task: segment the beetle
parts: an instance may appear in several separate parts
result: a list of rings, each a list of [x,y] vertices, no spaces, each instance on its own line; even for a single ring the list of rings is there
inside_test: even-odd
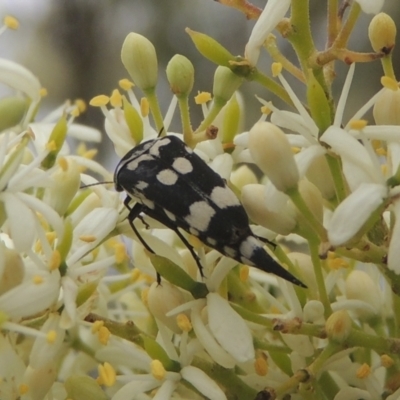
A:
[[[115,170],[114,177],[115,189],[119,192],[125,191],[127,195],[123,204],[129,209],[128,221],[145,248],[152,253],[152,250],[141,237],[132,221],[142,213],[158,221],[175,232],[188,248],[194,257],[203,276],[201,264],[199,258],[179,229],[183,230],[196,237],[206,245],[217,250],[222,254],[237,261],[276,275],[298,286],[306,287],[303,283],[285,269],[268,254],[263,245],[250,229],[248,216],[238,199],[220,176],[214,171],[177,136],[169,135],[144,142],[133,148],[121,159]],[[129,206],[132,200],[136,201],[134,207]]]

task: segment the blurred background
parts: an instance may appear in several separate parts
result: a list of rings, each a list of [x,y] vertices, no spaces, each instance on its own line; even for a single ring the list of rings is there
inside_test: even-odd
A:
[[[21,27],[16,31],[7,31],[0,39],[0,55],[18,62],[30,69],[39,79],[49,94],[44,100],[44,110],[50,110],[68,99],[82,98],[88,102],[94,96],[100,94],[110,94],[121,78],[129,78],[120,61],[120,49],[126,35],[132,31],[142,34],[152,41],[156,48],[159,62],[159,79],[158,92],[163,112],[167,109],[171,96],[165,77],[165,68],[170,58],[177,53],[182,54],[189,58],[195,66],[195,84],[193,96],[200,90],[211,91],[215,66],[199,54],[183,29],[187,27],[210,35],[236,55],[242,55],[255,20],[246,20],[244,15],[213,0],[0,0],[0,16],[10,14],[18,18]],[[347,119],[380,88],[381,67],[379,61],[357,66],[356,73],[346,111]],[[260,104],[254,99],[254,93],[266,99],[272,99],[278,107],[282,104],[257,85],[247,82],[241,90],[247,105],[245,127],[249,128],[258,118]],[[312,27],[317,47],[323,50],[326,40],[325,24],[326,1],[310,0],[312,12]],[[363,14],[349,44],[349,48],[356,51],[372,51],[367,36],[368,23],[373,16]],[[103,129],[103,117],[99,110],[89,107],[87,112],[81,116],[79,122]],[[386,0],[384,11],[400,22],[399,0]],[[348,66],[337,63],[338,77],[333,89],[338,97]],[[258,65],[261,70],[269,73],[270,58],[264,54]],[[194,126],[201,121],[200,109],[192,103]],[[104,139],[100,155],[105,158],[112,149],[109,142]],[[293,60],[293,51],[280,39],[282,52]],[[400,55],[395,49],[394,57],[398,78],[400,75]],[[252,0],[256,6],[264,7],[266,0]],[[298,96],[304,95],[304,88],[299,87]],[[179,131],[179,119],[172,128]]]

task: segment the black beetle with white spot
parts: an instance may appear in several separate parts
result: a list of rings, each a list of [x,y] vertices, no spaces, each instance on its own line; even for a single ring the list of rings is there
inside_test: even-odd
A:
[[[201,263],[193,248],[179,230],[180,228],[200,239],[203,243],[217,250],[224,255],[237,261],[276,275],[294,284],[304,287],[306,286],[286,270],[267,253],[262,244],[251,231],[247,214],[235,195],[227,186],[222,178],[215,172],[177,136],[166,136],[152,140],[146,141],[129,151],[120,161],[115,171],[114,178],[116,191],[125,191],[128,195],[123,204],[130,210],[128,218],[131,226],[146,249],[152,251],[142,238],[133,224],[133,220],[143,213],[165,225],[176,233],[192,253],[202,273]],[[129,204],[131,200],[137,201],[132,208]]]

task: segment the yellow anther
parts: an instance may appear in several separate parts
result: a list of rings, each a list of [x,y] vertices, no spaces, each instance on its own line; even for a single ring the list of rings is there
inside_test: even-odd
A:
[[[46,238],[50,244],[53,244],[55,239],[56,239],[56,233],[53,231],[49,231],[51,232],[46,232]]]
[[[368,121],[364,120],[351,120],[349,124],[350,129],[357,130],[361,130],[365,128],[368,124]]]
[[[272,76],[274,77],[278,76],[281,72],[283,67],[281,63],[277,62],[273,62],[271,66]]]
[[[338,258],[332,258],[328,259],[327,263],[329,268],[333,270],[337,270],[343,268],[347,268],[349,267],[349,263],[345,260],[341,258],[337,257]]]
[[[110,100],[110,99],[108,96],[104,95],[99,95],[92,98],[89,103],[91,106],[98,107],[104,106],[108,104]]]
[[[37,253],[41,253],[42,251],[42,245],[40,241],[38,240],[37,240],[34,245],[34,251]]]
[[[384,354],[380,356],[381,361],[381,365],[386,368],[389,368],[394,365],[394,360],[389,355],[385,354]]]
[[[52,140],[45,145],[46,150],[50,151],[54,151],[57,150],[57,145],[55,141],[53,140]]]
[[[18,390],[19,388],[19,393],[22,395],[26,394],[29,390],[29,389],[28,385],[24,384],[20,384]]]
[[[87,151],[87,147],[85,143],[84,142],[80,142],[76,148],[76,154],[83,157],[84,153]]]
[[[74,102],[74,103],[81,113],[84,113],[87,109],[87,102],[82,99],[76,99]]]
[[[191,322],[187,316],[184,314],[182,313],[177,315],[176,320],[178,327],[184,332],[189,332],[192,330],[192,326]]]
[[[357,378],[362,379],[363,379],[369,376],[371,372],[371,367],[367,364],[365,363],[361,365],[356,372],[356,374]]]
[[[130,90],[133,86],[134,88],[134,83],[127,79],[122,79],[119,81],[119,85],[121,88],[122,89],[126,91]]]
[[[296,154],[300,152],[302,150],[298,147],[292,146],[291,149],[294,155],[295,154]]]
[[[269,115],[272,111],[269,107],[264,105],[264,106],[261,107],[261,112],[266,115]]]
[[[51,330],[47,333],[46,338],[47,342],[51,344],[52,344],[56,341],[57,337],[57,332],[55,330]]]
[[[61,255],[59,251],[57,250],[55,250],[52,254],[52,255],[49,261],[49,270],[52,271],[56,270],[60,267],[61,263]]]
[[[131,272],[130,276],[130,280],[131,282],[135,282],[140,279],[141,276],[141,272],[137,269],[133,269]]]
[[[96,321],[92,324],[91,331],[93,334],[97,333],[100,329],[100,328],[104,326],[104,321],[98,320]]]
[[[201,105],[199,104],[204,104],[212,100],[212,98],[211,93],[207,92],[199,92],[194,98],[196,104]]]
[[[39,93],[42,98],[47,96],[48,94],[48,92],[46,88],[42,87],[40,90],[40,93]]]
[[[112,386],[115,384],[116,378],[116,373],[113,367],[109,363],[105,362],[102,366],[101,363],[98,367],[99,376],[98,379],[99,383],[108,387]]]
[[[377,148],[376,147],[375,151],[377,155],[382,156],[386,156],[387,154],[387,150],[385,148],[381,147]]]
[[[249,266],[245,265],[242,265],[239,272],[239,277],[242,282],[246,282],[247,281],[249,277],[249,273],[250,269]]]
[[[78,117],[80,115],[80,111],[78,107],[75,107],[71,109],[69,113],[70,115],[74,117]]]
[[[6,27],[10,29],[15,30],[19,28],[19,22],[15,17],[8,15],[7,15],[3,18],[3,22]]]
[[[86,158],[87,159],[92,159],[97,155],[98,151],[97,149],[88,149],[90,150],[86,150],[82,155],[82,157]]]
[[[390,77],[386,76],[382,76],[381,78],[381,82],[382,86],[388,89],[395,91],[397,91],[399,88],[398,82],[394,79]]]
[[[268,372],[268,366],[267,359],[264,357],[266,356],[260,356],[256,358],[254,364],[254,368],[257,375],[262,376],[266,376]]]
[[[101,326],[98,332],[98,338],[101,344],[106,345],[107,345],[111,334],[109,330],[105,326]]]
[[[34,275],[32,279],[32,280],[34,284],[39,284],[43,283],[43,277],[39,275]]]
[[[150,109],[148,99],[144,97],[140,99],[140,108],[142,117],[147,117],[149,113]]]
[[[112,247],[114,248],[115,256],[116,263],[120,264],[124,262],[124,261],[128,259],[128,257],[124,243],[117,243]]]
[[[155,379],[160,380],[164,379],[165,375],[166,375],[166,371],[162,363],[158,360],[152,360],[150,365],[151,371],[152,374]]]
[[[82,235],[78,238],[82,241],[87,243],[91,243],[97,240],[97,237],[93,235]]]
[[[65,173],[68,169],[68,165],[69,166],[67,159],[64,157],[60,157],[57,161],[59,166],[60,166],[60,167]]]
[[[110,97],[110,103],[113,107],[117,108],[121,108],[122,106],[122,97],[118,89],[114,89]]]
[[[384,176],[386,176],[388,171],[388,166],[386,164],[382,164],[381,167],[381,171]]]

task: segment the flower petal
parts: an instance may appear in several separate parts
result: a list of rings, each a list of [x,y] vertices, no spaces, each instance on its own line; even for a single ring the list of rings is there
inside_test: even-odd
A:
[[[207,306],[209,325],[211,331],[221,346],[239,362],[245,362],[254,359],[255,356],[253,344],[253,339],[250,330],[244,321],[237,312],[235,312],[226,300],[216,293],[209,293],[207,296]]]
[[[208,399],[213,400],[225,400],[227,399],[224,393],[220,388],[215,381],[210,378],[207,374],[198,368],[191,366],[187,366],[181,369],[181,374],[184,379],[190,383],[201,393]]]
[[[254,26],[245,50],[245,56],[251,65],[256,66],[260,53],[260,49],[267,37],[284,17],[290,6],[291,0],[269,0]]]
[[[377,184],[361,184],[355,192],[354,192],[341,203],[334,212],[331,219],[328,224],[328,236],[330,243],[334,246],[338,246],[345,243],[349,240],[359,231],[370,216],[382,203],[387,196],[387,190],[386,186]]]

